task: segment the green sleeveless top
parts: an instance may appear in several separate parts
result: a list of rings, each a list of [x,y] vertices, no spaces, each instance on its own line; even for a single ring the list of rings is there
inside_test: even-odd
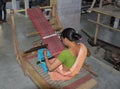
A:
[[[57,60],[60,60],[62,64],[68,68],[71,68],[74,63],[76,59],[67,48],[66,50],[64,50],[59,54],[57,58],[59,59]]]

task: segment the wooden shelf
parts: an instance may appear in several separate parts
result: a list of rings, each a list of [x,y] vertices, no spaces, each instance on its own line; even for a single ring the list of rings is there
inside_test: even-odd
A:
[[[101,26],[112,30],[120,32],[119,28],[118,30],[116,26],[116,28],[114,28],[108,25],[106,25],[100,22],[101,16],[101,14],[114,17],[117,19],[115,20],[120,19],[120,8],[116,8],[115,6],[111,5],[108,4],[108,5],[103,6],[103,1],[105,0],[100,0],[99,5],[99,7],[97,8],[93,8],[94,4],[95,4],[96,0],[94,0],[92,4],[90,10],[89,8],[88,12],[96,12],[97,14],[97,20],[96,21],[92,20],[87,20],[89,21],[95,24],[96,24],[96,28],[94,38],[94,44],[96,45],[98,34],[99,26]]]
[[[106,15],[115,17],[120,19],[120,8],[116,8],[113,6],[109,6],[111,5],[100,8],[90,8],[89,11],[93,11],[101,14],[105,14]]]

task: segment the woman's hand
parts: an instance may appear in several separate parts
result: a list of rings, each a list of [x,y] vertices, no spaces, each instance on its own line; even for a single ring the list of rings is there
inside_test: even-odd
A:
[[[62,62],[57,59],[54,59],[56,60],[52,63],[49,62],[47,55],[47,49],[45,49],[44,51],[43,49],[43,54],[46,62],[47,68],[48,66],[49,71],[54,71],[61,63]]]
[[[47,50],[45,48],[43,51],[43,55],[46,56],[47,56]]]

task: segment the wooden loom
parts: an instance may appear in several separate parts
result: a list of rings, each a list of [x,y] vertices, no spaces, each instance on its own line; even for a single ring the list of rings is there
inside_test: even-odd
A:
[[[11,25],[13,36],[14,51],[15,51],[16,58],[18,62],[21,66],[23,70],[25,75],[29,76],[38,87],[42,89],[90,89],[97,84],[96,83],[96,82],[92,77],[86,70],[82,69],[80,73],[74,78],[68,81],[61,81],[55,82],[57,81],[52,81],[49,79],[49,75],[46,73],[44,73],[42,69],[36,65],[36,63],[37,59],[36,54],[30,54],[32,53],[25,54],[25,53],[20,51],[18,44],[18,42],[16,36],[15,28],[14,17],[14,12],[12,9],[10,13]],[[34,8],[32,9],[28,9],[27,11],[29,16],[33,23],[36,29],[40,34],[39,34],[42,39],[44,44],[48,44],[48,49],[51,51],[52,55],[56,56],[60,51],[64,49],[64,48],[60,40],[55,33],[53,29],[46,19],[42,13],[41,9],[39,8]],[[36,13],[38,14],[33,14]]]

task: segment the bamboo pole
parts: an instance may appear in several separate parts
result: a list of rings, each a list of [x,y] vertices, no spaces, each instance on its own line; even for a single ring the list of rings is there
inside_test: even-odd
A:
[[[96,21],[88,19],[88,21],[92,22],[93,23],[97,24],[103,27],[117,31],[119,31],[120,33],[120,29],[110,27],[110,26],[105,25],[101,23],[97,23]]]
[[[28,9],[22,9],[20,10],[14,10],[14,12],[24,12]],[[43,9],[52,8],[52,6],[43,6],[45,7],[40,7],[40,9]]]
[[[39,34],[39,32],[35,31],[33,32],[31,32],[26,35],[28,37],[34,36]]]
[[[114,8],[112,7],[108,8],[110,9],[106,8],[92,8],[91,11],[99,13],[106,15],[115,17],[119,19],[120,19],[120,15],[119,10],[114,10]]]
[[[55,7],[56,9],[55,4],[53,4],[52,7],[52,16],[53,24],[53,28],[57,29],[56,28],[56,14]]]
[[[100,25],[96,24],[96,29],[94,37],[94,44],[96,45],[98,33],[99,26]],[[100,14],[98,13],[97,19],[97,23],[101,22],[100,21]]]
[[[96,0],[93,0],[92,4],[89,10],[87,11],[90,13],[91,13],[91,9],[94,7]]]
[[[39,7],[42,9],[52,8],[52,6],[45,6],[43,7]]]
[[[54,5],[52,4],[57,4],[57,0],[50,0],[50,6]]]
[[[10,22],[11,26],[12,30],[11,28],[12,32],[13,40],[14,52],[17,59],[18,57],[18,51],[16,38],[15,28],[14,15],[14,10],[10,10],[10,18],[11,24]],[[20,60],[19,62],[18,60],[19,64],[21,64]]]
[[[25,12],[26,10],[27,9],[23,9],[19,10],[14,10],[14,12]]]
[[[97,24],[96,25],[96,29],[94,37],[94,44],[96,45],[97,38],[98,34],[99,25]],[[97,23],[101,23],[100,22],[100,18],[101,14],[99,12],[97,18]],[[102,7],[103,0],[100,0],[99,8],[103,8]]]

